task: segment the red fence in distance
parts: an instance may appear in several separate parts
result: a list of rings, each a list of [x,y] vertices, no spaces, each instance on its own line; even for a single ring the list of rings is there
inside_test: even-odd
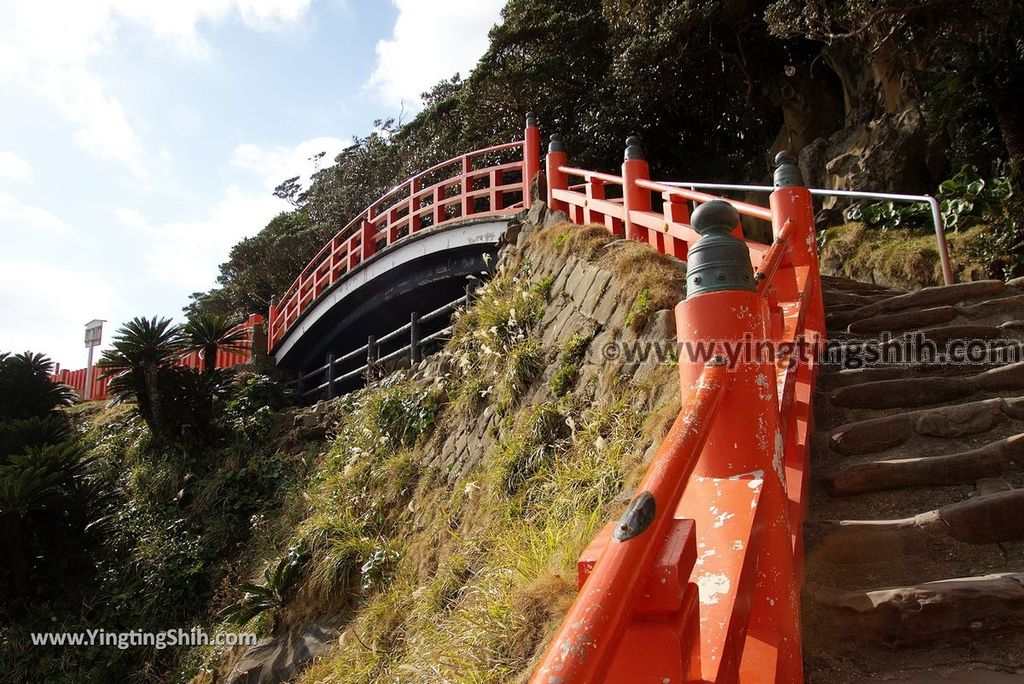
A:
[[[246,321],[235,328],[249,331],[249,342],[240,349],[232,351],[218,350],[216,362],[216,368],[227,368],[247,363],[252,359],[253,353],[252,349],[254,334],[258,326],[264,324],[264,319],[261,315],[253,314]],[[87,396],[85,391],[87,371],[85,368],[72,371],[58,367],[50,379],[54,382],[67,385],[74,389],[80,398]],[[101,369],[94,367],[93,374],[90,400],[106,400],[108,396],[108,386],[110,378],[104,377]],[[204,366],[201,352],[194,351],[179,357],[178,365],[199,370]]]

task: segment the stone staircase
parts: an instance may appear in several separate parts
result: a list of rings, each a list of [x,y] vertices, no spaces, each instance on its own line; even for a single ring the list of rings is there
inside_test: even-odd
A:
[[[913,682],[1024,682],[1024,364],[1019,350],[1024,338],[1024,281],[980,281],[905,293],[840,278],[823,278],[829,338],[846,353],[886,331],[897,337],[910,333],[917,335],[915,345],[935,344],[941,350],[949,340],[982,340],[1000,351],[978,363],[918,360],[906,365],[877,365],[853,369],[823,366],[817,388],[810,516],[806,524],[806,574],[804,596],[805,668],[808,682],[908,681]]]

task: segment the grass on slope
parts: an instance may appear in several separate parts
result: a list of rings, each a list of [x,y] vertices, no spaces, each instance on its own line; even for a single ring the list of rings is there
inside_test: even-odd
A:
[[[302,674],[300,682],[502,682],[523,680],[575,595],[575,559],[601,526],[622,506],[612,501],[639,478],[643,450],[665,430],[664,406],[652,406],[659,393],[652,387],[618,382],[596,399],[573,393],[567,381],[555,398],[524,406],[521,396],[549,363],[577,361],[581,340],[561,350],[542,350],[533,334],[550,296],[551,278],[531,278],[529,264],[519,263],[484,286],[473,306],[458,317],[442,373],[433,379],[410,380],[403,374],[345,398],[336,441],[299,498],[307,513],[267,563],[273,565],[286,548],[302,548],[304,563],[290,598],[271,621],[265,616],[252,622],[258,627],[301,625],[333,615],[347,622],[337,645]],[[455,480],[433,460],[451,431],[462,429],[489,407],[496,413],[491,429],[499,436],[471,471]],[[672,368],[647,382],[675,381]]]
[[[626,325],[636,331],[641,330],[655,311],[674,307],[683,297],[685,284],[685,271],[675,259],[659,253],[644,244],[616,238],[602,225],[578,226],[567,221],[543,229],[538,236],[539,241],[555,251],[562,260],[570,255],[597,263],[613,272],[624,296],[629,298],[630,306]]]
[[[819,238],[823,245],[820,251],[820,260],[823,272],[894,287],[911,289],[944,283],[935,234],[915,229],[890,229],[884,231],[870,228],[863,223],[850,223],[827,229]],[[982,263],[971,257],[975,250],[974,241],[984,238],[986,226],[977,226],[961,232],[947,232],[947,239],[954,273],[961,282],[988,278],[987,270]]]

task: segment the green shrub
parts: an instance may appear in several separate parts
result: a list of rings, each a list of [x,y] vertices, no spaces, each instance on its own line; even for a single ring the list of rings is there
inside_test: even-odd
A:
[[[625,321],[625,325],[635,331],[641,329],[653,312],[654,303],[649,288],[644,288],[639,293],[628,311]]]
[[[291,596],[308,556],[307,552],[300,546],[293,546],[277,563],[264,569],[264,583],[260,585],[249,583],[238,583],[236,589],[244,592],[242,597],[225,608],[221,614],[222,619],[237,624],[244,624],[265,613],[281,608]]]
[[[551,386],[552,393],[556,396],[560,397],[570,390],[580,376],[581,364],[594,333],[577,332],[572,336],[563,349],[559,365],[552,379]]]

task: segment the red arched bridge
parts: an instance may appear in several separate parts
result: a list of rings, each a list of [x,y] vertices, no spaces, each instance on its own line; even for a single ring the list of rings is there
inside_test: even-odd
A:
[[[812,422],[811,397],[817,371],[814,354],[798,354],[783,364],[754,353],[725,362],[728,343],[817,344],[824,333],[811,197],[790,157],[780,155],[769,207],[761,207],[652,180],[638,140],[630,137],[618,175],[572,167],[557,135],[552,136],[542,176],[538,130],[529,117],[523,140],[469,153],[435,166],[388,191],[332,238],[269,311],[267,349],[281,366],[299,373],[301,395],[327,396],[355,381],[367,367],[409,354],[415,361],[425,346],[444,335],[450,311],[464,294],[465,277],[484,270],[508,217],[531,205],[531,182],[544,183],[548,204],[579,224],[598,223],[615,234],[687,261],[687,296],[675,309],[679,341],[711,341],[720,353],[708,365],[679,361],[683,407],[621,518],[604,528],[579,560],[579,595],[533,676],[533,682],[568,684],[588,682],[802,682],[799,594],[803,571],[802,522],[806,514],[808,437]],[[743,238],[739,216],[769,223],[775,242],[766,245]]]

